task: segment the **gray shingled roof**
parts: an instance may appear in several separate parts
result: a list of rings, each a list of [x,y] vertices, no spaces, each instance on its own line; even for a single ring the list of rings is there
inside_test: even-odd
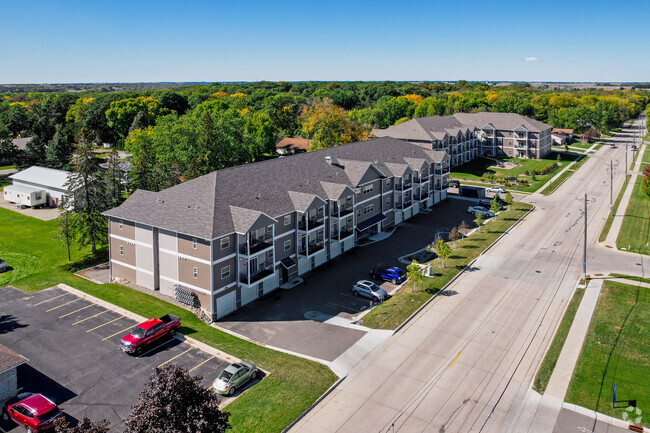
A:
[[[374,166],[381,173],[390,176],[391,172],[385,164],[398,164],[407,165],[405,158],[423,159],[430,163],[449,159],[445,152],[430,150],[392,138],[386,137],[359,142],[220,170],[189,181],[157,193],[138,190],[120,206],[105,212],[107,216],[124,219],[205,239],[213,239],[241,228],[250,222],[253,214],[240,217],[238,212],[233,213],[231,206],[261,212],[275,218],[295,210],[294,193],[303,193],[324,198],[330,197],[337,192],[328,184],[338,184],[355,189],[367,170]],[[331,165],[326,161],[325,156],[332,156],[334,161]],[[235,222],[232,218],[245,220]]]
[[[13,351],[4,345],[0,344],[0,373],[28,362],[28,359],[24,357]]]

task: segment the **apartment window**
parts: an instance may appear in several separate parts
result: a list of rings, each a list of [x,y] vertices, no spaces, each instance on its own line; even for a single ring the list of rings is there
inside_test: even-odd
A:
[[[268,234],[272,234],[273,230],[273,225],[268,225],[267,228],[267,232]]]
[[[317,237],[322,238],[324,235],[324,231],[323,229],[319,229],[317,233]]]
[[[291,239],[284,241],[284,251],[287,251],[291,249]]]
[[[388,189],[390,186],[390,179],[386,179],[385,184]]]
[[[284,218],[284,226],[290,225],[291,223],[291,215],[286,215]]]
[[[386,201],[386,205],[390,205],[391,203],[391,198],[389,197],[387,197]]]
[[[198,247],[198,243],[196,238],[192,238],[192,243],[193,249],[197,249]]]
[[[373,210],[373,204],[367,205],[369,206],[364,207],[363,212],[364,214],[371,213]]]
[[[367,185],[363,187],[363,195],[368,194],[373,191],[373,185],[371,184],[372,185]]]
[[[273,257],[273,252],[274,251],[270,250],[268,251],[267,252],[267,259],[271,260]]]
[[[119,253],[122,257],[124,254],[124,249],[123,245],[120,245],[119,248]]]
[[[193,277],[196,279],[198,279],[198,269],[197,267],[193,267]]]
[[[359,208],[358,210],[357,208],[356,215],[358,219],[361,215],[362,210]]]
[[[352,197],[353,196],[349,195],[346,197],[346,201],[348,202],[352,202]]]
[[[230,267],[229,265],[224,267],[221,270],[221,279],[225,279],[229,277],[230,275]]]
[[[220,246],[221,250],[223,250],[227,248],[229,248],[230,243],[230,239],[229,237],[225,237],[220,240]]]
[[[119,222],[119,229],[122,230],[123,230],[123,220],[120,219]]]

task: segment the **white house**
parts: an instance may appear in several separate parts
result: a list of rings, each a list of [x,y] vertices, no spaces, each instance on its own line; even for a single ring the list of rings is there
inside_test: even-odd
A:
[[[47,205],[54,207],[58,207],[61,201],[68,193],[65,185],[68,179],[69,172],[67,171],[35,166],[33,166],[18,173],[9,176],[13,182],[13,186],[20,187],[21,192],[25,193],[42,191],[46,194]],[[8,186],[5,189],[12,187]]]

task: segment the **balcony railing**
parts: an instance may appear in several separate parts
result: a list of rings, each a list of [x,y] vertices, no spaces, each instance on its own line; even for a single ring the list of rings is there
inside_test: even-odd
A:
[[[412,205],[412,201],[408,200],[403,202],[403,208],[407,208],[411,206]]]
[[[267,266],[250,275],[250,281],[248,274],[244,272],[240,273],[240,282],[246,284],[253,284],[268,276],[272,275],[274,272],[273,266]]]
[[[449,184],[450,183],[446,182],[444,184],[443,182],[442,188],[445,189],[449,188]]]
[[[354,229],[350,227],[351,228],[345,228],[340,231],[340,239],[343,239],[353,235],[354,233]]]
[[[308,224],[308,229],[311,230],[321,226],[324,224],[324,217],[322,216],[317,216],[319,217],[309,218],[307,222]],[[298,228],[300,230],[307,230],[307,225],[304,218],[299,221]]]
[[[246,243],[240,244],[239,249],[240,254],[247,255],[257,254],[262,251],[273,247],[273,242],[271,238],[258,239],[251,243],[250,244],[249,249]]]
[[[334,207],[331,214],[331,217],[335,218],[344,217],[352,213],[353,211],[353,206],[351,205],[346,205],[346,206],[338,208],[337,206]],[[340,208],[340,212],[339,214],[339,210]],[[311,224],[310,222],[310,226],[311,228]]]
[[[311,255],[320,251],[324,249],[324,241],[320,241],[320,242],[309,244],[307,249],[303,246],[298,250],[298,254],[301,255],[306,256],[307,254]]]
[[[420,195],[419,200],[426,200],[429,196],[429,194],[427,193],[423,193],[421,194]]]

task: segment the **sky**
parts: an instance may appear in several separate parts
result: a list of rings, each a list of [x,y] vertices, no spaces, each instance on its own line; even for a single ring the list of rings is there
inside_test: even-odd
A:
[[[564,81],[611,82],[650,81],[650,32],[648,28],[649,0],[531,0],[400,1],[392,0],[212,1],[87,0],[83,1],[0,0],[0,83],[182,82],[341,80],[450,81]]]

